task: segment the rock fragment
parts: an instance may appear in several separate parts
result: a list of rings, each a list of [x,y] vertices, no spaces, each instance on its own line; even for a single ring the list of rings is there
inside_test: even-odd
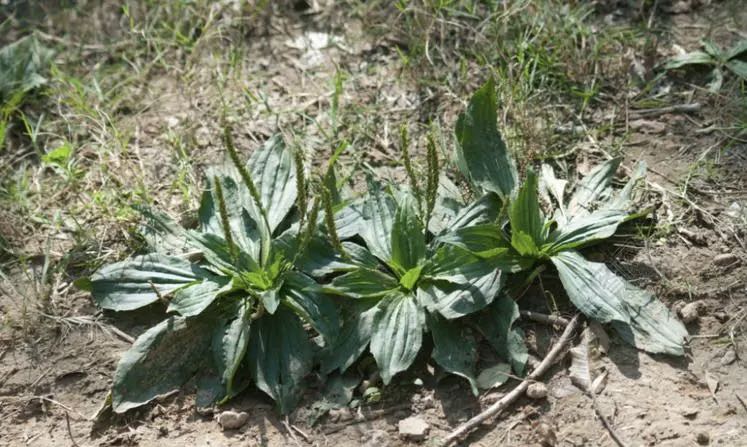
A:
[[[249,416],[247,412],[223,411],[218,417],[218,422],[223,430],[235,430],[240,428],[248,422]]]
[[[526,394],[529,398],[534,399],[542,399],[547,396],[548,392],[546,385],[540,382],[536,382],[529,385],[527,389]]]
[[[725,253],[717,255],[713,259],[713,263],[718,266],[726,266],[730,265],[739,261],[738,256],[732,253]]]
[[[708,433],[706,432],[701,432],[697,434],[696,439],[697,443],[700,445],[708,445],[710,442],[710,437]]]
[[[702,306],[702,301],[695,301],[690,303],[689,303],[682,307],[679,312],[682,320],[685,324],[691,323],[697,320],[699,316],[700,310]]]
[[[412,416],[399,421],[398,428],[400,436],[416,441],[420,441],[424,440],[428,433],[430,428],[428,423],[418,416]]]

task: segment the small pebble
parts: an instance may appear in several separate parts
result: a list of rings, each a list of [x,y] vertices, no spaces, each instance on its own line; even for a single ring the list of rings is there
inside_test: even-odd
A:
[[[708,445],[710,442],[710,438],[708,433],[704,432],[700,432],[699,434],[698,432],[696,439],[698,444],[703,445]]]
[[[399,421],[398,426],[399,434],[404,437],[416,441],[420,441],[424,440],[430,429],[428,423],[418,416],[412,416]]]
[[[726,352],[720,361],[721,365],[726,366],[736,361],[736,353],[734,349],[730,348]]]
[[[689,303],[682,307],[679,312],[683,322],[687,324],[693,322],[698,319],[700,309],[703,304],[699,301],[695,301],[690,303]]]
[[[713,260],[714,264],[718,266],[727,266],[739,261],[739,258],[735,254],[731,253],[726,253],[724,254],[720,254],[714,257]]]
[[[244,412],[225,411],[220,414],[218,418],[218,422],[221,426],[223,430],[235,430],[240,428],[248,422],[249,417],[248,413]]]
[[[542,383],[538,382],[529,385],[527,389],[526,394],[529,398],[534,399],[543,399],[547,396],[548,392],[546,385]]]

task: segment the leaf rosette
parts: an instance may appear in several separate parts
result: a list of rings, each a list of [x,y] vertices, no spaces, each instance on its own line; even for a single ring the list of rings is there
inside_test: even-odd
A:
[[[316,202],[306,216],[307,193],[303,166],[279,136],[274,136],[252,155],[247,164],[241,163],[227,130],[226,143],[233,164],[208,170],[207,177],[209,188],[202,196],[196,229],[184,229],[165,214],[143,207],[137,207],[147,219],[143,234],[151,252],[101,268],[91,278],[91,290],[96,303],[104,309],[126,311],[142,308],[160,301],[167,305],[168,318],[142,334],[119,362],[113,381],[112,400],[114,412],[122,412],[144,404],[179,387],[197,376],[198,405],[227,400],[252,383],[274,399],[283,413],[290,411],[298,400],[302,380],[313,366],[313,345],[303,325],[308,324],[328,342],[334,340],[339,329],[338,315],[334,304],[315,281],[296,267],[299,254],[315,231],[318,209]]]
[[[578,250],[600,242],[614,235],[622,223],[647,215],[647,211],[634,211],[634,193],[636,186],[645,176],[645,164],[639,164],[626,185],[618,192],[611,185],[621,159],[612,159],[598,166],[576,184],[567,201],[565,192],[568,181],[556,179],[551,166],[543,165],[539,176],[529,167],[523,185],[515,180],[513,163],[506,154],[505,144],[493,140],[500,139],[495,120],[497,105],[490,81],[473,96],[469,106],[458,122],[463,124],[458,129],[460,167],[477,188],[500,192],[506,199],[505,213],[494,222],[457,230],[444,239],[446,243],[465,249],[478,256],[498,264],[515,266],[514,272],[535,269],[547,261],[554,265],[570,301],[585,315],[602,323],[610,323],[625,341],[648,352],[683,355],[687,331],[682,323],[654,296],[619,277],[604,264],[587,261]],[[545,216],[540,206],[540,193],[553,205],[553,211]]]

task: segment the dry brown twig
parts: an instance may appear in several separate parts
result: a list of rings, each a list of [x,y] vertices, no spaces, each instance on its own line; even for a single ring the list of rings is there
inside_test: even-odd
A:
[[[564,327],[568,325],[569,321],[565,318],[561,316],[552,314],[548,315],[526,310],[522,310],[520,313],[521,317],[537,322],[545,324],[562,326]]]
[[[467,435],[489,419],[498,415],[512,404],[516,400],[525,393],[530,384],[538,379],[555,363],[562,357],[561,355],[565,350],[579,325],[581,318],[580,313],[571,319],[560,338],[533,372],[526,377],[520,384],[505,396],[493,404],[485,410],[451,432],[440,444],[442,446],[448,446]]]

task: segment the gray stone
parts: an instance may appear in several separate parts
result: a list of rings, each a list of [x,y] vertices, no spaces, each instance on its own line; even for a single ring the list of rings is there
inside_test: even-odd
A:
[[[682,320],[685,324],[693,322],[698,319],[699,314],[702,304],[700,301],[696,301],[689,303],[682,307],[679,312]]]
[[[420,417],[416,416],[412,416],[399,421],[398,426],[399,434],[404,437],[416,441],[420,441],[424,440],[430,429],[429,424]]]
[[[710,437],[708,433],[706,432],[701,432],[697,434],[696,439],[697,443],[701,445],[708,445],[710,442]]]
[[[244,412],[224,411],[218,417],[218,422],[221,426],[223,430],[235,430],[240,428],[248,422],[249,417],[248,413]]]
[[[720,266],[725,266],[730,265],[739,261],[738,256],[732,253],[726,253],[724,254],[720,254],[714,257],[713,260],[714,264]]]
[[[546,386],[544,383],[536,382],[529,385],[527,389],[526,394],[529,398],[534,399],[543,399],[547,397],[548,391]]]

